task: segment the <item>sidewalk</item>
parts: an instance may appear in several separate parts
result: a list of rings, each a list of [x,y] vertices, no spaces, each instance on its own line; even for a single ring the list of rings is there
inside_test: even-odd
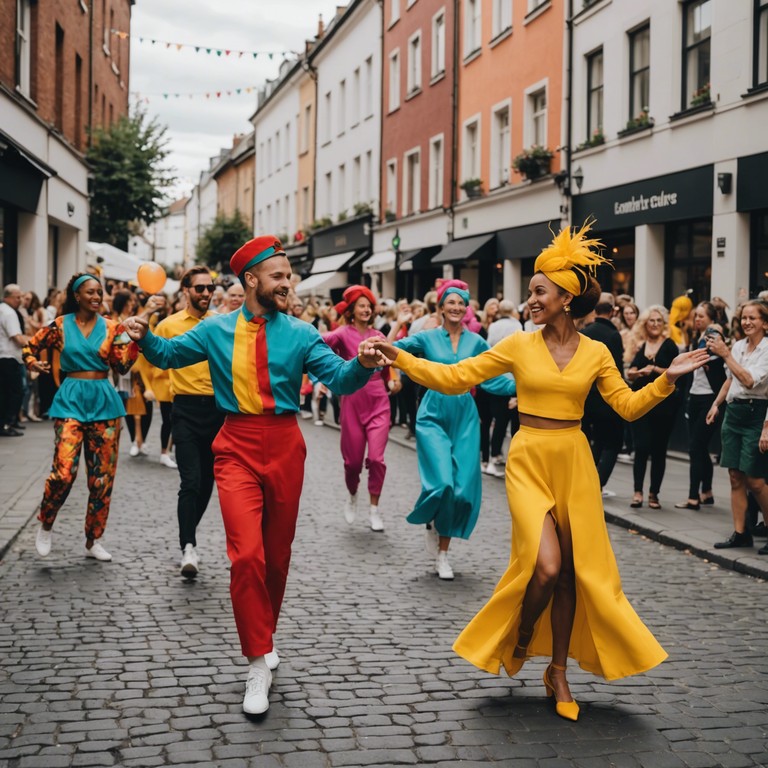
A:
[[[768,556],[759,556],[756,550],[766,542],[758,538],[753,549],[715,550],[713,544],[728,537],[732,530],[727,472],[719,467],[715,469],[714,488],[715,506],[701,508],[698,512],[674,509],[674,504],[687,498],[688,465],[685,460],[669,458],[660,496],[662,510],[652,510],[645,506],[639,509],[629,508],[633,488],[631,465],[618,463],[607,487],[617,495],[604,500],[605,515],[608,521],[727,568],[768,580]],[[42,494],[44,478],[49,470],[53,443],[52,422],[28,423],[25,437],[0,439],[0,560],[4,557],[7,550],[36,511]],[[406,431],[396,426],[390,432],[390,442],[415,450],[415,441],[405,439]],[[486,476],[491,482],[504,482],[490,477]],[[77,483],[85,482],[84,473]],[[128,449],[125,441],[121,449]],[[339,428],[329,422],[327,426]]]

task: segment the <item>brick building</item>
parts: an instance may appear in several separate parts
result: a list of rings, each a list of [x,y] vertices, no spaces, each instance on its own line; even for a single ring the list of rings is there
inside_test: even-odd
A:
[[[3,283],[18,282],[25,288],[44,294],[48,287],[65,284],[69,276],[84,265],[88,226],[88,169],[83,158],[92,129],[110,125],[128,112],[129,31],[133,0],[0,0],[0,267]]]

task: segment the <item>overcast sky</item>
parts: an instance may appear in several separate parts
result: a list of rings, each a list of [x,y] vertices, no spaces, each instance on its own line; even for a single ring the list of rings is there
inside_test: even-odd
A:
[[[135,105],[137,93],[150,101],[141,105],[150,117],[156,116],[161,125],[167,125],[172,164],[180,182],[177,194],[189,193],[220,148],[230,146],[234,133],[245,133],[251,129],[249,119],[255,110],[256,92],[246,93],[245,88],[262,85],[266,79],[275,77],[282,59],[281,51],[303,51],[305,40],[315,37],[319,13],[327,25],[335,11],[336,4],[328,0],[223,0],[192,3],[187,0],[140,0],[133,7],[131,29],[131,68],[130,75],[131,105]],[[258,57],[195,52],[194,48],[168,48],[162,43],[150,44],[149,39],[239,51],[259,51]],[[205,93],[233,91],[243,89],[240,95],[205,98]],[[181,95],[163,98],[164,93]],[[270,61],[268,51],[276,54]]]

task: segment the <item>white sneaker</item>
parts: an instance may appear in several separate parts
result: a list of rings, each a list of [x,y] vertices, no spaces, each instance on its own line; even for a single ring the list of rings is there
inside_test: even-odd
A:
[[[177,468],[177,464],[174,460],[169,454],[165,453],[166,454],[161,454],[160,459],[160,463],[164,466],[169,468],[176,469]]]
[[[312,414],[309,411],[301,410],[300,413],[301,418],[306,420],[312,418]]]
[[[190,543],[185,545],[181,560],[181,575],[187,578],[195,578],[198,573],[198,557],[194,546]]]
[[[439,578],[443,580],[454,580],[454,574],[447,557],[447,551],[440,551],[436,561],[435,570]]]
[[[384,525],[383,520],[378,510],[378,506],[373,506],[373,504],[370,508],[370,526],[371,530],[376,532],[380,532],[384,530]]]
[[[129,456],[135,457],[139,455],[139,448],[135,442],[133,442],[129,451]]]
[[[280,659],[277,652],[275,648],[273,647],[272,651],[264,655],[265,662],[269,670],[273,670],[277,668],[280,663]]]
[[[501,455],[496,456],[492,457],[492,460],[495,465],[504,467],[506,463],[505,457]]]
[[[601,492],[602,498],[611,498],[616,496],[616,493],[606,488],[603,488]]]
[[[245,713],[254,715],[266,712],[269,707],[268,695],[272,680],[272,675],[265,663],[257,663],[251,665],[246,683],[246,689],[242,707]]]
[[[142,444],[142,445],[139,449],[139,453],[142,455],[150,455],[150,452],[146,445],[147,444]]]
[[[324,421],[319,419],[314,421],[314,425],[317,426],[324,426],[325,422]]]
[[[102,545],[98,540],[93,542],[91,549],[85,548],[85,556],[87,557],[96,559],[100,561],[112,561],[112,556]]]
[[[436,529],[434,522],[426,524],[425,539],[425,547],[428,555],[433,558],[437,558],[439,551],[439,534]]]
[[[46,557],[50,553],[52,542],[52,530],[45,531],[41,525],[37,533],[35,545],[37,552],[41,557]]]
[[[344,504],[344,517],[347,523],[351,525],[355,521],[357,509],[357,494],[350,494]]]
[[[503,471],[501,471],[491,460],[488,463],[484,465],[482,471],[486,474],[496,477],[504,477]]]

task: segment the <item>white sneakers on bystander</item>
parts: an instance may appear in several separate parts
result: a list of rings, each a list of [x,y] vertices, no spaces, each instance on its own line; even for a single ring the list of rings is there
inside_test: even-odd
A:
[[[272,651],[264,655],[265,662],[269,670],[273,670],[277,668],[280,663],[280,659],[277,652],[276,648],[273,647]]]
[[[99,540],[95,540],[90,548],[86,547],[85,550],[85,556],[89,558],[93,558],[103,562],[112,561],[112,556],[102,545]]]
[[[370,526],[371,530],[377,532],[382,532],[384,529],[384,525],[383,520],[379,512],[378,506],[371,505],[370,510],[370,518],[369,516]]]
[[[439,578],[443,580],[454,580],[454,573],[447,556],[447,551],[440,551],[438,554],[435,566],[435,570]]]
[[[160,457],[160,463],[164,466],[170,468],[175,469],[177,468],[177,464],[171,456],[170,454],[166,453],[162,453]]]
[[[35,544],[37,552],[41,557],[46,557],[50,552],[52,544],[52,529],[45,531],[41,524],[37,534]]]
[[[351,525],[355,521],[357,510],[357,503],[358,499],[357,494],[349,494],[344,504],[344,517],[347,523]]]
[[[183,551],[180,566],[182,576],[186,578],[195,578],[198,573],[198,556],[195,548],[191,543],[187,543]]]
[[[496,477],[504,477],[504,472],[503,467],[499,467],[495,462],[490,461],[482,465],[482,472],[489,475]]]
[[[139,447],[138,446],[135,442],[133,442],[129,450],[129,454],[131,457],[135,457],[139,455],[140,451]]]

